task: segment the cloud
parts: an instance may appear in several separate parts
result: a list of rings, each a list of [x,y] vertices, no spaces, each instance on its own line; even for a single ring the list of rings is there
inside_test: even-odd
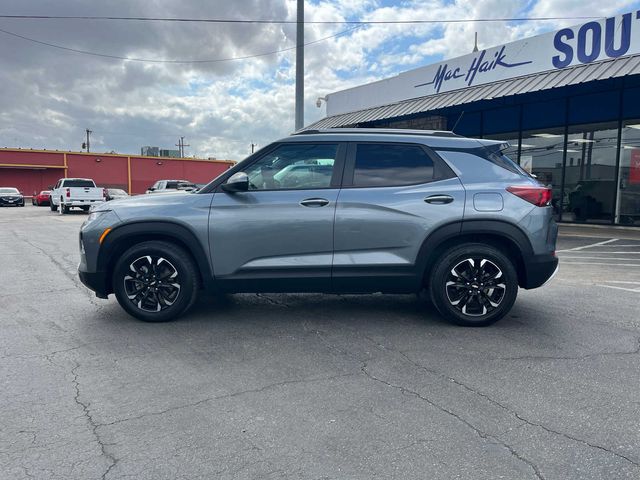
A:
[[[293,131],[295,52],[291,51],[249,59],[225,62],[182,64],[134,62],[87,56],[39,45],[0,33],[0,146],[13,146],[78,150],[86,127],[94,131],[92,144],[97,151],[138,152],[142,145],[172,146],[182,134],[190,145],[186,153],[207,157],[241,159],[250,151],[250,143],[266,144]],[[342,24],[307,24],[305,31],[306,43],[350,30],[346,33],[305,48],[305,98],[306,124],[320,118],[325,110],[314,107],[316,98],[342,89],[383,78],[423,64],[468,53],[473,45],[473,35],[477,30],[482,48],[549,30],[570,22],[426,24],[420,25],[373,25],[356,28]],[[67,47],[126,57],[184,60],[216,59],[264,53],[289,48],[295,44],[295,25],[259,25],[51,20],[0,20],[1,29]],[[338,0],[306,2],[306,19],[333,21],[349,19],[390,20],[532,16],[609,15],[632,9],[638,2],[623,0],[607,3],[590,0],[545,0],[516,2],[509,0],[432,0],[416,1]],[[3,2],[2,14],[98,15],[253,19],[295,19],[296,0],[237,0],[229,3],[206,0],[130,2],[85,2],[81,0],[35,0],[28,2]]]

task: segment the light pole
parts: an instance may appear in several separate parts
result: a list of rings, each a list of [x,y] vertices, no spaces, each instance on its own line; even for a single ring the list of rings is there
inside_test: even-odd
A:
[[[303,127],[304,121],[304,0],[297,0],[297,12],[296,35],[296,71],[295,94],[295,131],[299,130]]]

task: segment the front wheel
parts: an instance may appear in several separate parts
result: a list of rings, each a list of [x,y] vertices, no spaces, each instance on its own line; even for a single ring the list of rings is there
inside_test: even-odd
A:
[[[448,320],[461,326],[487,326],[499,320],[509,312],[515,301],[518,289],[518,281],[516,269],[511,259],[496,248],[488,245],[473,243],[453,247],[445,252],[436,263],[432,271],[429,285],[432,300],[439,312]]]
[[[113,272],[112,281],[114,292],[119,303],[129,314],[141,320],[151,322],[159,322],[171,320],[186,312],[196,300],[199,286],[199,277],[197,269],[189,254],[181,248],[171,243],[159,241],[147,241],[131,247],[118,259]]]

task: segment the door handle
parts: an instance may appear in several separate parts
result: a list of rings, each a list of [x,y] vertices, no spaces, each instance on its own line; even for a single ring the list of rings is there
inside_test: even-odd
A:
[[[300,205],[307,207],[311,207],[313,208],[322,207],[327,205],[330,203],[329,200],[322,198],[308,198],[308,199],[301,200]]]
[[[432,195],[425,198],[424,201],[431,204],[447,204],[453,202],[454,198],[448,195]]]

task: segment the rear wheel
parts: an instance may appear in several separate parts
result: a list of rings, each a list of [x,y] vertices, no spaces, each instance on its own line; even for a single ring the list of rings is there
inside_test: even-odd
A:
[[[141,320],[151,322],[159,322],[171,320],[186,312],[193,304],[197,298],[199,283],[198,271],[189,254],[181,248],[171,243],[159,241],[150,241],[133,246],[118,259],[113,272],[112,283],[117,300],[128,313]]]
[[[81,208],[84,212],[88,212],[90,210],[90,206],[82,206]]]
[[[474,243],[461,245],[450,249],[443,254],[434,266],[430,280],[430,291],[433,302],[440,313],[448,320],[459,325],[468,326],[487,326],[499,320],[509,312],[513,305],[517,296],[518,284],[517,272],[511,259],[494,247],[488,245]]]
[[[50,200],[50,210],[54,212],[58,210],[58,206],[54,204],[52,200]]]

